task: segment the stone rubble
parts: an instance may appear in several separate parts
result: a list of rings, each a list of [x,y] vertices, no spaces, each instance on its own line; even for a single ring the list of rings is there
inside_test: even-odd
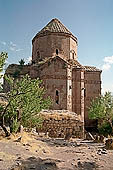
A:
[[[45,110],[47,111],[43,111],[39,114],[41,115],[43,120],[42,127],[38,127],[37,130],[38,133],[44,132],[42,133],[48,134],[49,137],[56,138],[62,138],[69,139],[73,136],[80,138],[84,137],[83,136],[83,124],[80,120],[76,113],[65,110]]]

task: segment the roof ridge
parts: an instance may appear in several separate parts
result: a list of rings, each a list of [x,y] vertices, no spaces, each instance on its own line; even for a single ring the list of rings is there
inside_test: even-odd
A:
[[[92,66],[86,65],[83,67],[95,67],[96,69],[96,66]]]
[[[101,72],[103,70],[101,70],[95,66],[84,66],[86,71],[97,71]]]
[[[52,20],[59,22],[66,30],[72,34],[69,30],[59,19],[56,18]]]
[[[59,19],[55,18],[53,18],[45,27],[41,29],[42,30],[38,32],[37,35],[41,34],[47,31],[52,32],[59,32],[66,33],[72,35],[73,35],[66,27]]]

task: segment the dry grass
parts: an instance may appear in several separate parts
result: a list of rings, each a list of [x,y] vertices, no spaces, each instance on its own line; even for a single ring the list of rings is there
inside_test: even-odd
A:
[[[64,119],[66,120],[74,118],[74,119],[76,118],[72,115],[64,113],[66,114],[61,114],[63,113],[59,114],[55,113],[51,114],[47,114],[41,113],[42,118],[48,120],[51,118],[55,120],[59,120]]]
[[[36,153],[41,154],[46,153],[50,155],[52,153],[50,147],[45,143],[39,140],[37,140],[38,138],[37,136],[32,134],[33,133],[24,132],[21,134],[22,133],[12,134],[11,133],[10,137],[6,137],[2,135],[0,136],[0,140],[3,140],[1,141],[6,143],[11,142],[15,142],[20,143],[20,145],[24,147],[25,146],[27,147],[29,151],[33,153],[33,152]],[[21,138],[21,140],[17,140],[20,138]]]
[[[9,160],[15,159],[15,156],[13,155],[8,154],[4,152],[0,152],[0,159]]]

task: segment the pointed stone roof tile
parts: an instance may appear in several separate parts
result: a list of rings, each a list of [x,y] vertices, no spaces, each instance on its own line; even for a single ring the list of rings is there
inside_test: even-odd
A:
[[[88,71],[101,72],[103,71],[93,66],[84,66],[85,70]]]
[[[33,39],[38,36],[45,35],[47,33],[62,33],[72,36],[76,41],[77,43],[77,38],[62,24],[59,20],[55,18],[56,19],[52,19],[41,31],[39,31]]]
[[[54,32],[59,32],[63,33],[72,34],[59,20],[55,18],[56,19],[52,19],[41,31],[37,34],[44,33],[45,31]]]
[[[84,65],[83,67],[77,60],[68,60],[69,64],[70,64],[74,67],[72,68],[84,69]]]
[[[60,56],[52,56],[52,57],[47,58],[44,60],[38,63],[34,64],[34,66],[36,66],[37,68],[43,66],[49,62],[51,63],[51,61],[55,61],[56,59],[59,59],[66,63],[66,64],[72,66],[74,69],[85,69],[85,67],[81,65],[77,60],[66,60],[62,58]],[[37,67],[37,66],[39,66]]]

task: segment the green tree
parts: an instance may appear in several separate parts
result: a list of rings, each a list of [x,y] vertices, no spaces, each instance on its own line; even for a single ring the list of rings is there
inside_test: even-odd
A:
[[[5,62],[8,57],[8,56],[6,52],[1,52],[0,55],[0,79],[1,79],[3,75],[2,75],[4,64],[5,66]],[[0,84],[0,91],[2,89],[1,82]]]
[[[18,78],[21,71],[23,70],[25,62],[24,59],[21,59],[19,62],[20,65],[19,66],[14,72],[13,75],[14,78]]]
[[[23,77],[20,80],[12,78],[8,76],[5,76],[6,82],[7,80],[9,84],[11,88],[11,89],[7,95],[7,103],[3,104],[5,105],[0,104],[0,125],[3,129],[7,137],[8,136],[11,134],[7,131],[6,124],[7,122],[10,128],[10,132],[16,132],[21,124],[22,125],[25,127],[30,127],[28,128],[36,127],[41,121],[39,113],[42,109],[48,109],[51,103],[49,96],[48,98],[46,98],[44,97],[45,93],[44,87],[42,87],[42,81],[37,78],[38,79],[32,79],[27,75]],[[3,67],[5,63],[5,61],[7,57],[7,53],[1,53],[0,58],[0,72],[4,71],[3,70]]]
[[[12,80],[10,77],[6,77],[6,79],[11,86],[11,89],[7,96],[7,101],[8,99],[7,105],[4,107],[1,106],[0,111],[1,109],[1,113],[2,119],[1,124],[0,124],[6,134],[7,137],[9,134],[6,129],[4,120],[8,121],[11,132],[16,132],[18,129],[20,125],[31,128],[36,127],[40,122],[39,112],[43,109],[48,109],[51,103],[50,98],[45,99],[44,97],[45,91],[43,87],[41,87],[42,81],[41,82],[38,78],[36,79],[32,79],[27,75],[20,80],[16,80],[16,83],[13,78]]]
[[[110,92],[106,92],[105,95],[102,95],[97,98],[96,98],[93,100],[89,109],[89,118],[92,119],[97,119],[98,121],[98,128],[102,127],[104,125],[109,126],[109,124],[112,130],[113,133],[113,122],[112,124],[113,120],[113,97]]]
[[[23,66],[25,63],[24,59],[21,59],[19,62],[20,66]]]

